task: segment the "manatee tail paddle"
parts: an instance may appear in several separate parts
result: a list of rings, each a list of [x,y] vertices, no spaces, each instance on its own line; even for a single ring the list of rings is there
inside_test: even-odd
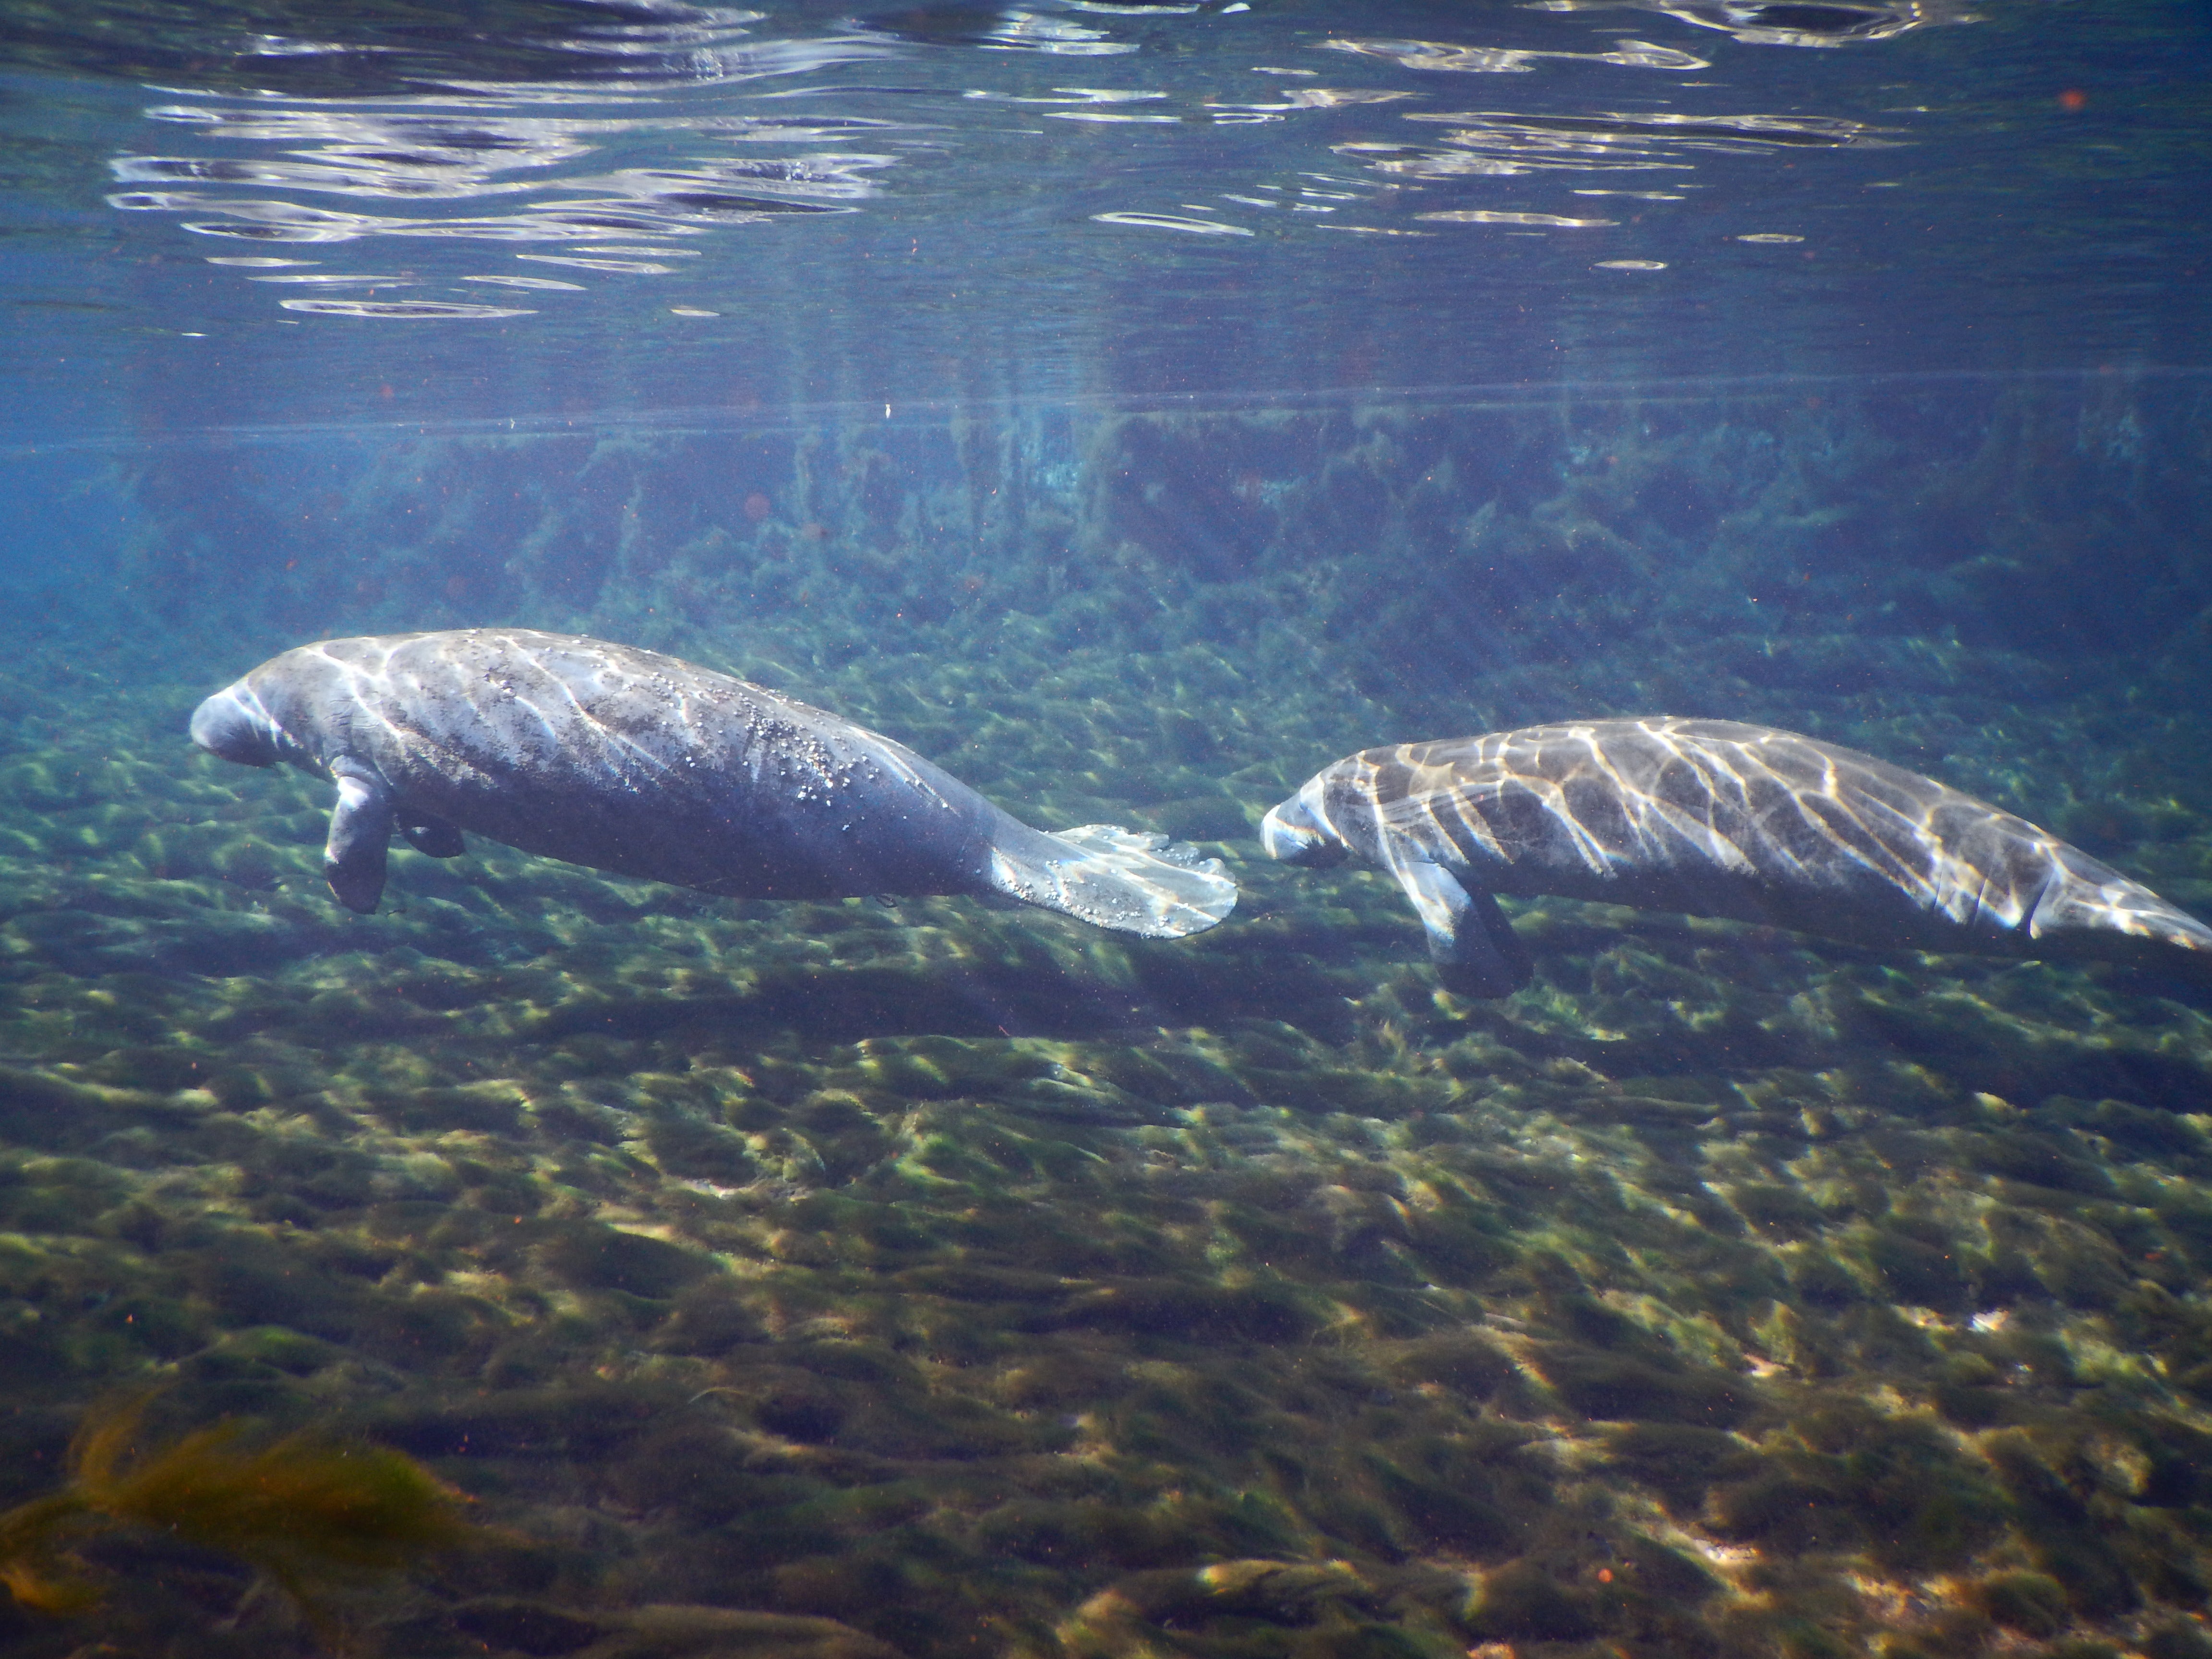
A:
[[[2194,978],[2212,981],[2212,928],[2114,869],[2067,844],[2051,842],[2047,848],[2052,872],[2030,911],[2017,925],[2017,931],[2056,954],[2100,957],[2185,968]],[[2171,959],[2168,946],[2192,952],[2191,958]]]
[[[1029,903],[1059,911],[1096,926],[1155,938],[1179,938],[1206,930],[1224,920],[1236,906],[1237,888],[1218,859],[1201,857],[1195,849],[1158,835],[1133,832],[1109,825],[1088,825],[1058,832],[1032,831],[1010,846],[1003,837],[993,847],[989,879],[997,890]]]

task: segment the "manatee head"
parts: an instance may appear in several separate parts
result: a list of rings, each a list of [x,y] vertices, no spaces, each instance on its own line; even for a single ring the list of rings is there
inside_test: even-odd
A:
[[[227,761],[258,767],[271,766],[283,758],[288,739],[247,682],[243,679],[206,699],[197,708],[190,724],[190,737],[200,747]]]
[[[1316,779],[1292,797],[1271,809],[1262,820],[1259,835],[1264,849],[1271,858],[1306,867],[1323,867],[1338,864],[1348,857],[1349,848],[1326,821],[1320,809]]]

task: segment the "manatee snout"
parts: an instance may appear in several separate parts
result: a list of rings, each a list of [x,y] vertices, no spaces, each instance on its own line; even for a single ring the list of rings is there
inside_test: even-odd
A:
[[[273,766],[281,758],[276,726],[254,695],[240,683],[204,699],[197,708],[190,723],[190,737],[197,745],[226,761],[256,767]]]
[[[1316,811],[1303,793],[1271,809],[1264,817],[1259,833],[1264,851],[1273,859],[1310,868],[1327,867],[1343,862],[1348,855],[1348,847],[1323,824]]]

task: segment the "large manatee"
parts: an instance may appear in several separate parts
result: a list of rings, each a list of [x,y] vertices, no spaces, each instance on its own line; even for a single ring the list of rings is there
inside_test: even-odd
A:
[[[674,658],[592,639],[516,629],[470,629],[326,641],[283,653],[200,704],[190,725],[193,741],[224,759],[263,767],[285,761],[337,786],[324,867],[334,895],[356,911],[374,911],[383,889],[392,830],[433,857],[459,855],[464,831],[571,863],[733,896],[811,899],[855,895],[999,894],[1134,934],[1176,938],[1211,927],[1232,910],[1237,891],[1219,864],[1154,837],[1098,825],[1048,834],[1028,827],[901,744],[775,692]]]
[[[1532,963],[1492,895],[1548,895],[1763,922],[1856,943],[1943,951],[1983,951],[2037,957],[2160,959],[2212,971],[2212,931],[2140,884],[2033,824],[1934,781],[1871,757],[1785,731],[1729,721],[1656,717],[1562,723],[1471,738],[1369,749],[1330,765],[1265,817],[1261,837],[1270,856],[1314,866],[1356,854],[1393,872],[1417,908],[1444,985],[1474,997],[1506,996],[1528,982]]]

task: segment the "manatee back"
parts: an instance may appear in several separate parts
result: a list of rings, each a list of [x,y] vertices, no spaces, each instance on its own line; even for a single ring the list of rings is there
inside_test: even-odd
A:
[[[2039,955],[2125,955],[2130,939],[2212,951],[2212,932],[2136,884],[2019,817],[1880,759],[1785,731],[1733,722],[1660,717],[1555,724],[1480,737],[1370,750],[1346,759],[1323,796],[1376,842],[1392,837],[1497,893],[1555,895],[1759,921],[1859,942],[1936,949],[2001,949]]]

